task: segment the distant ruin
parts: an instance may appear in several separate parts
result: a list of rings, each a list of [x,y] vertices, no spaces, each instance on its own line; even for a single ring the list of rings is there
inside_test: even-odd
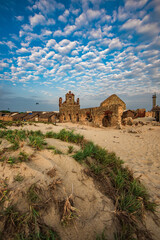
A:
[[[59,99],[59,112],[50,112],[30,111],[22,113],[14,112],[0,112],[0,121],[17,121],[40,122],[49,122],[54,123],[59,122],[63,123],[64,122],[69,122],[85,124],[87,125],[101,127],[117,126],[119,128],[121,124],[126,125],[126,118],[134,119],[144,117],[154,117],[156,121],[160,121],[160,106],[156,106],[156,94],[154,94],[152,98],[153,100],[153,105],[152,110],[146,113],[146,109],[129,110],[131,109],[126,110],[126,105],[115,93],[106,99],[102,102],[101,102],[99,107],[86,108],[82,109],[80,107],[80,100],[78,97],[75,101],[75,96],[70,90],[65,96],[65,100],[63,101],[61,96]]]
[[[112,95],[101,103],[99,107],[80,109],[80,101],[78,97],[76,102],[75,100],[75,96],[70,90],[65,96],[65,100],[63,103],[61,96],[59,99],[59,118],[60,122],[82,122],[80,123],[90,122],[95,126],[102,126],[106,127],[111,126],[115,126],[119,123],[121,123],[121,117],[123,113],[123,112],[126,108],[126,104],[116,95],[114,94]]]

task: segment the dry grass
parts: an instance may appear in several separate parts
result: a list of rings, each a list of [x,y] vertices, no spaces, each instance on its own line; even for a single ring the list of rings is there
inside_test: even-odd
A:
[[[68,198],[67,196],[66,202],[65,200],[63,211],[63,215],[61,221],[62,225],[68,225],[71,221],[72,223],[73,219],[78,218],[78,211],[74,206],[72,193]]]

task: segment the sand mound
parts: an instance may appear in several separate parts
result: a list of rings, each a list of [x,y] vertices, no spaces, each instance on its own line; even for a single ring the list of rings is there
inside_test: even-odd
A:
[[[9,195],[10,201],[5,201],[5,208],[11,204],[17,204],[19,210],[25,212],[29,207],[27,200],[27,192],[30,186],[34,184],[42,190],[49,199],[49,204],[46,210],[41,210],[41,217],[45,224],[56,230],[62,239],[68,239],[72,240],[79,239],[96,239],[97,234],[101,234],[105,228],[109,239],[113,239],[113,232],[115,231],[114,206],[110,200],[96,189],[92,178],[88,176],[84,173],[84,168],[71,157],[67,155],[61,155],[55,154],[50,150],[35,151],[33,155],[33,149],[24,146],[23,151],[30,153],[30,159],[28,162],[18,163],[16,165],[10,166],[4,163],[0,165],[0,175],[5,179],[7,179],[8,187],[10,191]],[[66,218],[62,225],[61,220],[63,216],[64,206],[67,199],[72,194],[73,207],[75,208],[75,214],[73,223]],[[23,181],[15,181],[15,177],[19,174],[24,177]],[[59,145],[59,141],[54,139],[54,145]],[[18,152],[14,153],[18,155]]]

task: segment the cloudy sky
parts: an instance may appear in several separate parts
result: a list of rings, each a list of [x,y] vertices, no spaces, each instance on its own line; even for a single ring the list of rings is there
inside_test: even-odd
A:
[[[10,109],[11,111],[36,110],[58,110],[58,99],[60,96],[64,99],[64,94],[70,90],[80,99],[81,107],[89,107],[97,106],[105,99],[112,94],[115,93],[125,101],[128,109],[133,109],[144,107],[150,110],[152,106],[152,93],[157,92],[157,104],[160,104],[160,0],[44,0],[0,0],[0,109]],[[38,101],[39,105],[35,105]]]

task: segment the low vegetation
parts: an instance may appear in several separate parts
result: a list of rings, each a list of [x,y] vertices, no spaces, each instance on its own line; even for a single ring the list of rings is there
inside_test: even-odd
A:
[[[126,239],[131,240],[135,234],[138,236],[139,228],[138,223],[143,221],[144,213],[145,209],[155,213],[156,204],[150,201],[150,197],[145,188],[138,179],[135,179],[131,171],[123,166],[123,161],[114,154],[116,153],[111,153],[92,142],[86,141],[82,135],[76,133],[63,129],[58,133],[48,132],[44,135],[41,131],[7,130],[0,130],[0,138],[4,138],[13,144],[11,149],[18,149],[20,142],[23,141],[29,140],[29,145],[38,150],[43,149],[46,144],[45,138],[53,138],[62,140],[62,141],[74,143],[81,145],[81,149],[72,155],[73,158],[80,163],[87,165],[91,176],[92,176],[100,183],[98,184],[103,186],[107,195],[108,182],[106,180],[107,178],[112,189],[112,194],[108,196],[113,200],[115,207],[115,214],[119,220],[121,227],[120,231],[115,234],[115,240],[121,240]],[[38,190],[35,186],[31,186],[28,191],[27,196],[28,201],[32,208],[32,215],[34,215],[34,219],[39,218],[39,214],[35,206],[41,202]],[[29,160],[27,154],[21,151],[18,158],[11,157],[7,158],[0,156],[0,162],[6,162],[11,165],[20,162],[25,162]],[[16,210],[12,208],[7,210],[3,216],[9,216],[17,219]],[[70,211],[70,215],[63,215],[63,221],[64,225],[70,218],[74,217],[74,212]],[[5,188],[0,193],[0,201],[4,201],[7,196]],[[53,146],[48,146],[45,148],[53,150],[55,154],[62,154],[62,152]],[[22,181],[21,176],[17,175],[14,180],[19,182]],[[70,155],[73,151],[73,146],[68,146],[68,152]],[[18,229],[21,224],[15,220],[16,226],[18,226],[17,233],[20,234]],[[41,226],[39,225],[39,232],[43,237],[44,229],[41,233]],[[51,237],[47,238],[37,238],[27,238],[29,239],[52,239]],[[97,237],[97,239],[105,239],[104,235]],[[143,237],[147,235],[145,230],[142,234]],[[10,218],[6,217],[7,225]],[[149,234],[147,231],[148,239],[151,239]],[[23,223],[26,221],[20,217]],[[30,219],[28,223],[30,227]],[[19,235],[20,239],[24,239]],[[29,234],[33,234],[33,231]]]
[[[38,150],[44,149],[43,148],[45,144],[46,146],[46,143],[43,137],[39,136],[29,136],[29,145],[37,149]]]
[[[78,144],[82,144],[82,143],[84,139],[84,137],[82,135],[78,134],[74,134],[74,132],[72,131],[68,131],[64,129],[63,129],[58,133],[52,132],[48,132],[46,133],[46,137],[52,138],[59,139],[66,142],[70,142]]]

